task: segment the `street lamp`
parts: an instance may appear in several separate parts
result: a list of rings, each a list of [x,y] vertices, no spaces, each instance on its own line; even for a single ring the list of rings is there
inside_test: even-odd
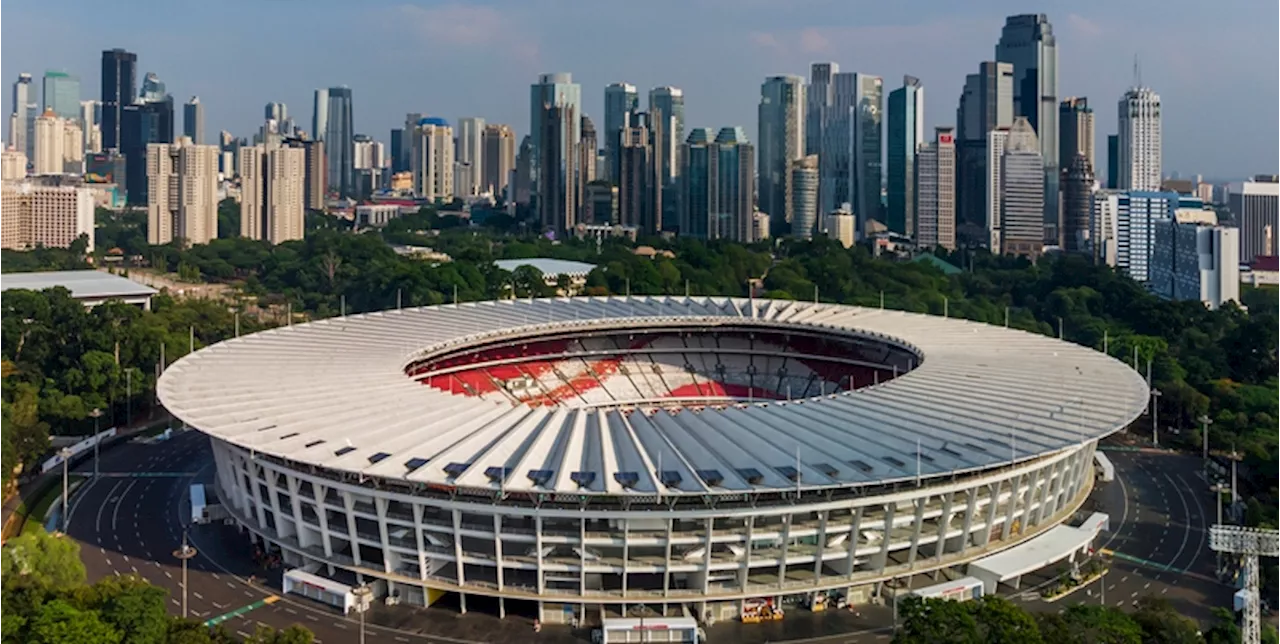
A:
[[[182,579],[181,583],[182,589],[182,614],[184,620],[188,617],[188,560],[197,555],[197,549],[187,543],[188,532],[184,527],[181,548],[173,552],[173,556],[181,561]]]
[[[1152,429],[1153,446],[1158,447],[1158,400],[1164,394],[1157,388],[1151,388],[1152,403],[1151,407],[1153,423]]]
[[[1202,415],[1198,420],[1202,423],[1202,440],[1203,444],[1202,455],[1204,462],[1205,469],[1207,469],[1209,454],[1209,447],[1208,428],[1214,421],[1206,415]]]
[[[365,644],[365,613],[370,607],[371,599],[373,591],[367,584],[363,584],[351,590],[353,594],[356,598],[357,602],[357,607],[360,617],[360,621],[359,640],[360,644]]]
[[[1215,525],[1223,525],[1222,514],[1222,498],[1223,492],[1227,491],[1228,487],[1221,483],[1216,483],[1209,488],[1215,495],[1217,514],[1217,521]],[[1216,559],[1215,570],[1217,574],[1221,575],[1222,571],[1222,554],[1219,550],[1216,554]]]
[[[68,483],[69,479],[68,470],[71,450],[65,447],[59,451],[59,455],[62,459],[63,470],[62,483],[62,506],[61,510],[62,520],[62,531],[65,535],[68,530],[69,517],[68,496]]]
[[[94,420],[94,479],[96,480],[99,476],[99,420],[103,413],[99,408],[94,408],[89,414]]]

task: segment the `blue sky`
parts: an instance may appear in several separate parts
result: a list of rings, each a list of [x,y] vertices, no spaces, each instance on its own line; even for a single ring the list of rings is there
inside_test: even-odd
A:
[[[844,70],[879,74],[894,88],[906,73],[923,79],[928,124],[951,124],[964,75],[991,56],[1006,14],[1048,12],[1059,42],[1060,96],[1087,95],[1097,114],[1099,156],[1116,125],[1116,101],[1132,80],[1134,54],[1141,56],[1143,80],[1164,98],[1165,170],[1228,179],[1277,170],[1278,112],[1277,1],[1229,0],[1222,4],[1181,0],[1078,0],[1068,3],[1023,3],[994,0],[913,0],[896,2],[853,0],[461,0],[451,2],[374,0],[169,0],[165,1],[9,0],[0,23],[0,68],[5,85],[4,114],[11,109],[7,86],[20,72],[62,69],[82,76],[82,99],[98,96],[100,50],[121,46],[139,55],[139,72],[156,71],[180,103],[197,94],[206,106],[207,135],[226,129],[243,136],[257,129],[266,101],[285,102],[298,122],[309,128],[313,88],[344,84],[354,88],[356,129],[384,141],[407,111],[448,117],[478,116],[528,131],[528,86],[540,72],[569,71],[582,86],[587,114],[600,121],[603,87],[612,81],[629,81],[642,89],[669,84],[685,89],[687,127],[741,125],[754,135],[760,82],[769,74],[806,74],[810,61],[833,60]]]

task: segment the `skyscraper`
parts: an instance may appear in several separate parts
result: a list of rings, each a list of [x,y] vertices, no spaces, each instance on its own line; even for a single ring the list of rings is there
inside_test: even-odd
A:
[[[483,192],[482,182],[484,170],[483,165],[483,155],[482,134],[485,128],[485,119],[476,117],[465,117],[459,119],[457,123],[455,158],[456,162],[470,165],[470,174],[466,194],[471,195],[477,195]]]
[[[832,212],[846,202],[851,204],[860,235],[865,233],[866,221],[882,219],[881,198],[883,142],[882,138],[883,82],[880,77],[866,74],[841,72],[832,75],[831,103],[825,110],[820,157],[821,177],[819,208],[824,212]]]
[[[330,87],[327,91],[328,100],[326,114],[326,127],[324,137],[327,160],[329,189],[337,191],[341,196],[350,196],[356,193],[354,162],[353,97],[350,87]]]
[[[712,131],[708,128],[694,128],[690,132],[681,155],[684,165],[680,178],[681,187],[680,234],[702,239],[728,239],[744,242],[752,241],[755,166],[754,149],[747,139],[742,127],[723,127],[712,140]]]
[[[304,200],[305,208],[309,210],[324,211],[326,207],[327,183],[327,170],[326,165],[327,159],[324,149],[324,142],[319,140],[309,140],[303,142],[306,168],[305,173]]]
[[[916,239],[919,247],[930,249],[939,246],[953,251],[956,245],[955,200],[955,163],[956,159],[953,127],[936,127],[934,141],[922,145],[916,157]]]
[[[631,113],[628,126],[623,129],[619,147],[620,169],[618,185],[619,213],[619,223],[625,226],[635,226],[648,235],[661,230],[653,202],[656,175],[652,157],[651,134],[647,125],[649,115],[642,113]]]
[[[597,155],[597,134],[594,124],[589,117],[582,115],[580,119],[580,126],[581,138],[577,151],[577,163],[579,170],[576,185],[576,204],[580,211],[586,207],[587,186],[596,179],[597,175],[596,159]]]
[[[1088,103],[1088,99],[1083,97],[1068,97],[1061,102],[1059,108],[1059,166],[1064,169],[1072,163],[1076,155],[1080,154],[1084,155],[1092,171],[1096,171],[1094,113]]]
[[[1229,185],[1227,189],[1227,204],[1240,229],[1240,240],[1239,261],[1252,264],[1257,257],[1275,255],[1277,246],[1276,236],[1280,231],[1280,184],[1274,176],[1258,176],[1255,180]]]
[[[538,82],[531,85],[530,92],[531,178],[535,194],[542,195],[543,171],[551,167],[561,176],[549,178],[559,188],[572,184],[577,171],[575,166],[576,148],[580,140],[581,86],[572,81],[572,75],[568,73],[551,73],[540,75]],[[542,160],[547,149],[541,139],[550,126],[561,127],[559,122],[548,124],[546,118],[564,119],[568,111],[552,114],[549,107],[570,107],[573,115],[567,129],[562,134],[558,129],[551,140],[561,147],[552,154],[562,165],[558,166],[547,166]]]
[[[266,240],[273,244],[303,239],[304,233],[306,166],[305,144],[298,142],[294,144],[246,147],[241,149],[239,172],[242,186],[240,205],[240,236],[251,239]]]
[[[538,193],[537,201],[541,230],[565,233],[576,227],[578,210],[577,197],[579,191],[576,179],[577,142],[581,121],[575,105],[570,102],[558,105],[550,104],[544,108],[545,113],[540,120],[543,129],[539,137],[541,148],[538,157],[539,164],[536,169]]]
[[[1013,88],[1014,70],[1010,63],[987,61],[980,64],[977,74],[967,75],[957,111],[956,137],[958,142],[957,185],[957,217],[960,234],[971,242],[986,244],[991,242],[993,228],[990,219],[993,204],[989,198],[988,183],[995,168],[988,163],[992,156],[988,146],[990,132],[999,128],[1007,128],[1012,125],[1014,116]],[[995,252],[999,247],[991,246]]]
[[[34,122],[37,115],[42,112],[34,102],[31,88],[32,76],[28,73],[21,73],[13,86],[13,108],[8,125],[9,129],[9,143],[16,149],[24,153],[28,159],[32,159],[34,155]]]
[[[810,68],[810,79],[806,91],[805,146],[805,155],[821,154],[823,136],[823,123],[826,108],[832,103],[832,76],[839,72],[839,64],[834,62],[814,62]]]
[[[64,120],[57,116],[51,109],[47,109],[36,119],[33,167],[33,174],[42,175],[59,174],[63,173],[65,136],[64,131]]]
[[[1026,117],[1036,133],[1045,165],[1045,203],[1044,224],[1056,231],[1060,225],[1058,210],[1059,173],[1058,168],[1058,85],[1056,40],[1046,14],[1023,14],[1008,17],[995,50],[996,60],[1014,64],[1014,99],[1017,115]]]
[[[648,96],[650,116],[654,119],[659,112],[663,120],[662,142],[655,141],[655,149],[659,163],[658,172],[668,186],[672,184],[680,169],[678,161],[679,148],[684,138],[684,98],[682,89],[668,86],[651,89]]]
[[[43,108],[50,108],[60,118],[72,120],[78,119],[79,115],[80,91],[80,80],[78,76],[74,76],[62,71],[46,71],[43,78]]]
[[[125,107],[134,103],[136,95],[136,55],[119,48],[102,52],[101,69],[101,92],[102,112],[101,125],[103,144],[103,149],[122,149],[121,138],[122,112]]]
[[[1063,219],[1062,248],[1068,252],[1085,253],[1090,251],[1089,236],[1091,227],[1090,214],[1093,201],[1092,194],[1095,184],[1095,176],[1092,166],[1084,152],[1079,152],[1071,161],[1062,168],[1062,215]]]
[[[193,96],[184,106],[183,132],[185,136],[191,139],[196,145],[202,145],[205,143],[204,136],[204,110],[198,96]]]
[[[451,201],[454,196],[454,181],[455,159],[454,132],[446,120],[438,117],[423,117],[418,123],[413,131],[411,168],[415,193],[429,201]]]
[[[1001,165],[1001,253],[1037,258],[1042,252],[1044,233],[1043,218],[1045,195],[1045,176],[1040,144],[1027,117],[1017,117],[1010,128]]]
[[[791,231],[792,236],[801,239],[812,239],[818,222],[819,155],[807,155],[793,162],[791,171],[792,199],[791,209],[793,216]]]
[[[148,170],[148,145],[153,144],[174,144],[174,107],[172,97],[166,95],[162,99],[146,101],[125,106],[121,111],[120,152],[125,156],[126,168],[126,197],[131,205],[146,205],[151,193],[148,184],[150,174]],[[216,176],[217,167],[215,159],[214,172]]]
[[[264,120],[273,120],[279,122],[285,121],[288,117],[287,107],[284,103],[270,102],[264,106]]]
[[[925,143],[924,134],[924,90],[918,78],[905,75],[902,87],[891,92],[888,99],[887,136],[887,210],[885,223],[889,230],[910,236],[915,236],[915,221],[914,168],[917,148]]]
[[[148,243],[154,245],[166,244],[181,238],[187,245],[204,244],[217,237],[217,204],[218,148],[211,145],[196,145],[184,137],[174,144],[151,143],[146,146],[146,175],[149,194],[146,201],[148,210]]]
[[[1119,188],[1119,135],[1107,135],[1107,188],[1114,190]]]
[[[329,100],[328,89],[316,89],[314,93],[312,126],[311,137],[316,140],[324,140],[327,132],[328,124],[328,110]]]
[[[985,196],[984,218],[981,222],[981,233],[975,225],[970,241],[979,243],[994,253],[1000,253],[1003,246],[1001,241],[1002,195],[1002,163],[1010,130],[1009,126],[991,129],[987,137],[985,161],[980,168],[984,170],[986,175],[982,182]],[[958,178],[964,169],[958,164],[957,174]],[[957,199],[957,204],[963,204],[963,200]]]
[[[533,172],[532,163],[533,155],[531,135],[525,135],[521,140],[516,157],[516,168],[513,175],[512,193],[516,204],[527,205],[532,201],[532,178]]]
[[[1157,191],[1161,189],[1162,175],[1161,98],[1148,87],[1137,86],[1128,90],[1120,100],[1118,106],[1119,127],[1118,132],[1118,142],[1117,177],[1120,189],[1134,191]]]
[[[638,93],[635,86],[627,83],[612,83],[605,88],[604,141],[606,151],[607,165],[606,173],[611,181],[617,184],[619,173],[619,159],[618,152],[622,130],[628,124],[628,114],[639,109]]]
[[[805,140],[805,120],[807,113],[805,106],[804,79],[798,76],[786,75],[767,78],[761,87],[761,98],[758,110],[759,143],[758,158],[759,206],[770,218],[771,233],[782,234],[789,232],[793,215],[791,211],[791,164],[804,156]]]
[[[490,124],[485,126],[482,136],[482,190],[491,193],[496,197],[503,196],[511,200],[511,196],[506,194],[515,166],[516,143],[514,131],[508,125]]]

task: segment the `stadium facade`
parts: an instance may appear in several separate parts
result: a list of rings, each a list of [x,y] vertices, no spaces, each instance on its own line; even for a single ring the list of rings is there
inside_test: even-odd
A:
[[[277,329],[221,343],[175,362],[159,381],[160,399],[175,416],[213,440],[219,496],[237,524],[280,552],[288,565],[348,584],[367,583],[403,604],[428,605],[445,596],[535,615],[548,622],[599,619],[643,605],[662,615],[686,614],[710,621],[738,617],[749,603],[821,596],[865,604],[893,579],[958,566],[1024,542],[1075,515],[1092,487],[1096,441],[1127,426],[1144,410],[1148,387],[1132,369],[1103,354],[1044,336],[955,319],[841,305],[724,298],[630,297],[502,301],[387,311]]]

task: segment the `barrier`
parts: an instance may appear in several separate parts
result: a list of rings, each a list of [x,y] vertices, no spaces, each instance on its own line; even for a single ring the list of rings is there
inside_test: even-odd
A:
[[[46,473],[63,464],[64,457],[72,459],[90,450],[96,445],[116,436],[118,430],[113,427],[90,437],[82,440],[59,452],[44,462],[41,469],[41,474]]]

